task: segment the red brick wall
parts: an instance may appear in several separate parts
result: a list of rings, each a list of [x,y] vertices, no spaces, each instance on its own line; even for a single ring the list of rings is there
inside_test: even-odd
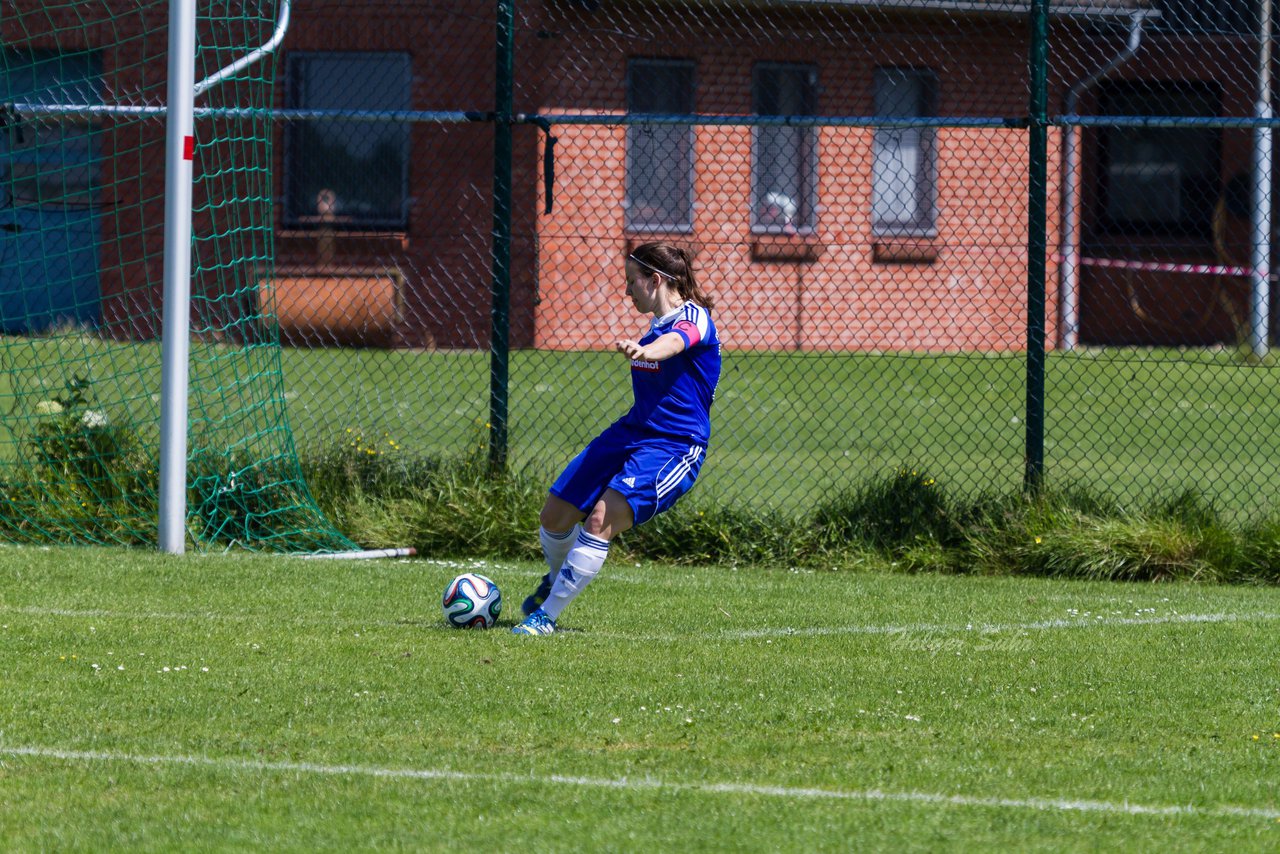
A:
[[[622,256],[629,245],[658,236],[678,240],[697,250],[697,266],[718,303],[716,313],[728,346],[743,348],[997,350],[1022,348],[1026,287],[1026,133],[1020,129],[937,131],[937,235],[922,242],[887,247],[871,226],[871,130],[821,129],[817,228],[798,248],[802,260],[778,259],[776,241],[752,234],[749,218],[750,130],[700,127],[697,136],[695,223],[691,234],[629,234],[623,224],[625,133],[621,128],[558,126],[556,211],[541,213],[541,140],[533,127],[515,128],[512,344],[556,348],[597,348],[642,325],[622,295]],[[554,0],[520,6],[517,111],[617,113],[625,108],[625,69],[628,56],[669,56],[696,60],[699,112],[750,113],[752,67],[759,61],[814,63],[821,82],[818,113],[867,116],[872,110],[872,74],[877,65],[930,66],[946,50],[938,75],[939,111],[948,116],[1018,116],[1026,113],[1025,22],[1011,18],[948,16],[944,46],[938,40],[939,19],[934,15],[847,10],[862,41],[820,40],[788,18],[805,12],[739,6],[730,23],[716,14],[672,23],[673,5],[617,2],[591,14]],[[410,172],[411,219],[404,233],[336,236],[332,263],[343,266],[393,265],[405,275],[404,318],[394,342],[403,346],[486,347],[489,335],[492,128],[479,124],[413,126]],[[404,50],[413,57],[416,109],[491,109],[493,104],[493,7],[478,0],[351,3],[314,0],[296,11],[283,50]],[[153,124],[110,127],[104,144],[126,156],[103,161],[111,198],[104,214],[103,320],[113,335],[146,336],[157,333],[164,151]],[[80,14],[67,5],[53,9],[59,34],[24,39],[35,19],[11,16],[0,24],[8,46],[103,50],[104,69],[125,101],[132,90],[163,92],[166,3],[146,13],[79,29]],[[1221,338],[1223,321],[1200,310],[1214,294],[1163,275],[1146,276],[1137,288],[1184,320],[1147,328],[1116,276],[1086,269],[1082,277],[1082,314],[1090,342],[1200,340],[1193,332]],[[1165,79],[1231,74],[1224,84],[1226,114],[1249,115],[1247,49],[1223,40],[1204,43],[1153,41],[1120,75]],[[281,265],[323,268],[314,235],[282,228],[277,204],[275,246]],[[1060,104],[1065,84],[1096,65],[1071,53],[1072,25],[1054,22],[1065,48],[1055,55],[1053,104]],[[1058,227],[1058,133],[1050,135],[1049,198],[1051,260]],[[1248,133],[1224,134],[1223,169],[1227,176],[1248,162]],[[655,35],[624,51],[600,33],[636,31],[651,26]],[[1056,340],[1057,264],[1050,260],[1048,341]],[[1210,245],[1186,245],[1172,260],[1218,261]],[[283,132],[276,131],[274,155],[276,197],[283,189]],[[1132,241],[1117,240],[1114,253],[1136,252]],[[1222,288],[1238,304],[1237,282]],[[1086,143],[1085,193],[1092,177]],[[274,101],[284,103],[283,72]]]
[[[753,349],[824,349],[1001,350],[1025,347],[1026,263],[1026,131],[1014,130],[940,129],[936,137],[936,236],[905,247],[923,250],[928,259],[887,260],[877,249],[871,221],[872,130],[827,127],[819,132],[818,224],[813,235],[794,239],[804,260],[762,258],[779,239],[753,234],[750,221],[751,129],[701,126],[697,131],[695,220],[691,234],[628,233],[624,225],[625,129],[558,126],[556,211],[538,220],[539,290],[535,343],[542,348],[597,348],[643,325],[623,295],[622,260],[626,247],[650,239],[669,239],[695,248],[698,270],[717,302],[716,315],[726,346]],[[929,18],[917,16],[861,22],[869,30],[864,49],[766,36],[787,30],[783,22],[763,14],[757,39],[707,28],[669,33],[645,55],[697,60],[697,111],[705,113],[750,114],[752,67],[761,60],[816,64],[821,88],[817,112],[830,115],[870,115],[873,71],[878,65],[929,65]],[[1014,24],[977,20],[974,39],[947,45],[961,54],[947,57],[948,68],[969,70],[964,80],[938,72],[939,111],[947,115],[1018,115],[1026,112],[1025,68],[1018,68],[1026,35]],[[537,108],[543,113],[619,112],[624,108],[626,56],[577,39]],[[1050,235],[1058,230],[1057,168],[1050,168]],[[1050,265],[1050,341],[1055,338],[1056,266]],[[598,14],[592,24],[605,28],[623,23]],[[1049,157],[1056,164],[1057,134]],[[892,33],[876,38],[877,25]]]

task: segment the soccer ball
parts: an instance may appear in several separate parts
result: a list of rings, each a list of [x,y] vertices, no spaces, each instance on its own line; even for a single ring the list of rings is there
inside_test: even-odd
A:
[[[443,613],[447,624],[457,628],[491,628],[501,613],[502,603],[500,590],[492,580],[480,574],[465,573],[453,579],[445,589],[442,598]]]

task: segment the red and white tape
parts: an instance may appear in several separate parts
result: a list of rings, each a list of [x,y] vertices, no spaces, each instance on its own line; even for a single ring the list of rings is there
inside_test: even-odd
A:
[[[1090,258],[1080,258],[1077,263],[1082,266],[1094,266],[1121,269],[1160,272],[1233,276],[1248,276],[1252,274],[1252,267],[1156,262],[1116,259]]]

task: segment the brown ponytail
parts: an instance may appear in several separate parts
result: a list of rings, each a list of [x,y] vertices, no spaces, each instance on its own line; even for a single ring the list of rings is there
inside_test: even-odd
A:
[[[714,307],[713,299],[700,288],[696,280],[691,256],[684,248],[663,242],[653,242],[640,245],[632,250],[630,257],[643,268],[658,273],[672,282],[682,299],[710,309]]]

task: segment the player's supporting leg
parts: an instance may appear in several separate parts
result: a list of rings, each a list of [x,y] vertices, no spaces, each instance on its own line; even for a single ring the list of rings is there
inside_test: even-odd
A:
[[[570,530],[560,533],[553,532],[541,525],[539,529],[539,539],[548,569],[533,594],[527,597],[522,604],[522,611],[527,616],[539,607],[549,596],[556,576],[563,565],[581,530],[581,524],[576,524]]]
[[[592,535],[583,529],[579,534],[552,586],[550,593],[541,608],[551,620],[556,621],[562,612],[598,574],[608,556],[609,541]]]
[[[585,521],[570,550],[545,602],[512,631],[518,634],[543,635],[555,632],[555,622],[567,606],[574,600],[599,572],[607,557],[612,537],[630,528],[633,523],[633,513],[625,497],[612,489],[607,489]]]
[[[585,514],[578,507],[555,494],[554,489],[549,493],[539,514],[539,540],[548,569],[533,593],[524,599],[521,608],[526,617],[543,603],[549,594],[555,578],[574,543]],[[577,472],[578,466],[571,466],[568,471]],[[564,480],[565,474],[556,483]]]

